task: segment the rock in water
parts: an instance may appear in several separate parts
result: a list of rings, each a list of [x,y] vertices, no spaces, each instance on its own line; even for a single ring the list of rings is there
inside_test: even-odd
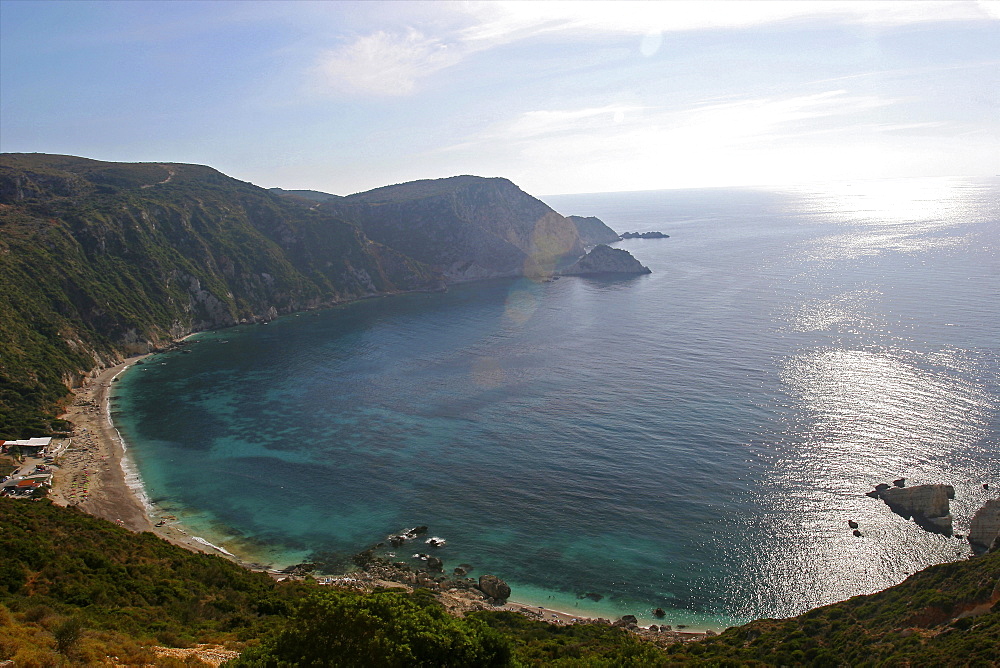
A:
[[[499,601],[504,602],[509,598],[511,591],[509,586],[501,579],[494,575],[487,574],[480,576],[478,588],[485,594],[490,597]]]
[[[620,249],[614,249],[605,245],[597,245],[590,252],[559,273],[566,276],[577,276],[611,274],[648,274],[652,271],[644,266],[627,251]]]
[[[994,499],[986,503],[975,515],[972,520],[968,538],[973,551],[978,554],[1000,550],[1000,499]]]
[[[926,530],[948,536],[952,535],[952,519],[949,506],[949,500],[954,498],[954,489],[951,485],[933,484],[905,488],[897,487],[881,490],[880,496],[894,512],[908,519],[912,518],[916,523]]]
[[[623,240],[632,239],[656,239],[669,238],[669,236],[659,231],[650,231],[648,232],[625,232],[619,237]]]

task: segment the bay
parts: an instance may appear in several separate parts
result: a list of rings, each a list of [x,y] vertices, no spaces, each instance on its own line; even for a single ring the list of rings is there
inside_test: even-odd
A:
[[[652,608],[665,608],[668,623],[715,629],[755,618],[782,616],[895,584],[923,566],[968,556],[965,541],[927,533],[863,494],[874,485],[905,476],[907,484],[952,483],[956,532],[965,533],[971,516],[1000,484],[1000,184],[999,180],[912,179],[780,189],[711,189],[543,197],[563,214],[597,215],[618,231],[664,231],[670,239],[619,241],[654,273],[630,278],[489,281],[452,287],[447,293],[394,296],[197,336],[189,354],[156,355],[117,382],[112,412],[156,509],[178,515],[197,534],[240,555],[281,566],[317,556],[340,562],[393,532],[423,523],[449,543],[435,552],[449,568],[464,562],[508,580],[518,600],[593,616],[632,614],[650,623]],[[858,520],[863,536],[854,537],[846,520]],[[430,549],[410,544],[397,557]]]

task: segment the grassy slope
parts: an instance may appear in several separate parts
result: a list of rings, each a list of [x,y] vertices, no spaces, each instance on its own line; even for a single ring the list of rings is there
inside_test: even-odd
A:
[[[79,663],[111,654],[149,660],[150,655],[141,648],[145,643],[184,646],[197,642],[223,642],[255,637],[288,612],[288,603],[299,594],[296,586],[278,585],[264,574],[254,573],[218,557],[188,552],[149,534],[135,534],[106,521],[44,501],[30,502],[0,498],[0,647],[0,660],[13,657],[18,665],[55,665],[58,630],[70,620],[77,620],[84,632],[71,655]]]

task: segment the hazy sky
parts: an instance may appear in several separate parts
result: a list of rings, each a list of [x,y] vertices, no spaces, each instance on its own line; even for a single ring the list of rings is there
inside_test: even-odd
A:
[[[115,161],[164,161],[206,164],[264,187],[307,188],[344,194],[408,180],[466,174],[508,177],[532,195],[905,176],[1000,175],[1000,2],[587,2],[209,2],[0,0],[0,150],[63,153]]]

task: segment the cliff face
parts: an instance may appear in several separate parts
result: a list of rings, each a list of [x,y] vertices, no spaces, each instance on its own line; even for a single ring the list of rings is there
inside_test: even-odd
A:
[[[26,406],[50,405],[66,393],[65,386],[95,366],[156,346],[160,341],[202,329],[271,318],[279,314],[379,294],[440,287],[442,276],[391,248],[370,241],[357,226],[297,204],[203,166],[174,164],[125,164],[37,154],[3,154],[0,163],[0,415],[22,414]],[[15,424],[0,418],[0,437],[43,431],[43,424]]]
[[[507,276],[546,276],[583,254],[583,246],[575,225],[540,201],[526,194],[506,179],[460,176],[443,179],[419,181],[380,188],[322,204],[318,208],[357,223],[368,236],[440,271],[452,282]]]

